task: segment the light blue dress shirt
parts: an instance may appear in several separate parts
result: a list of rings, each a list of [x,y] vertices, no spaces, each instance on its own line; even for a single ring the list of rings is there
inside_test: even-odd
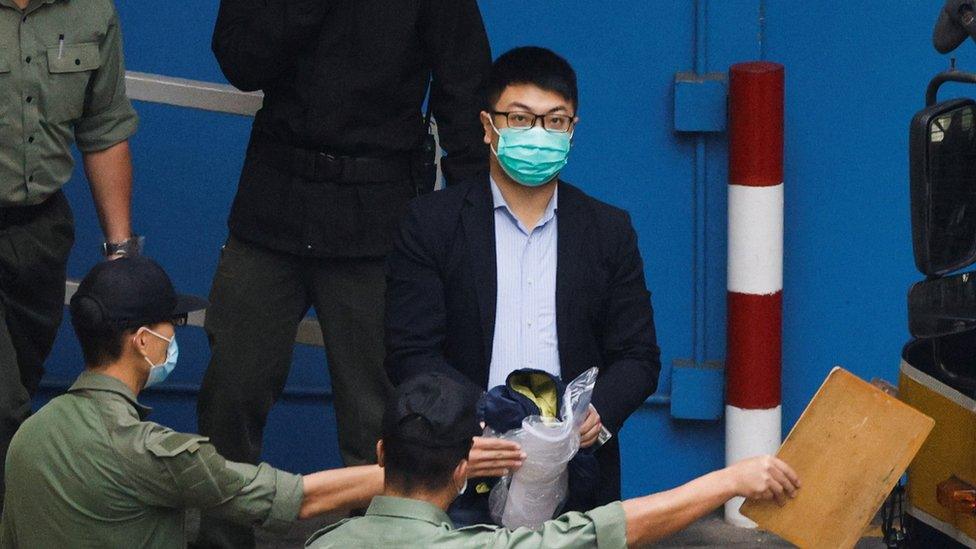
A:
[[[511,211],[494,180],[491,184],[494,208],[497,285],[496,314],[488,385],[489,389],[504,383],[509,373],[522,368],[530,368],[560,375],[560,367],[556,318],[557,210],[558,185],[548,206],[536,227],[529,231]]]

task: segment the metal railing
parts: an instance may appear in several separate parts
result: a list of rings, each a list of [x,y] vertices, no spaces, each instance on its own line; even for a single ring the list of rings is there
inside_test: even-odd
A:
[[[215,112],[252,116],[260,109],[263,101],[263,94],[259,92],[243,92],[230,85],[185,79],[138,72],[128,71],[126,75],[126,94],[131,99]]]

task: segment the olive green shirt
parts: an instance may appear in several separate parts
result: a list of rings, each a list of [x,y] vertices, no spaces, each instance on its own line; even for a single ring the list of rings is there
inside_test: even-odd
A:
[[[491,525],[478,525],[455,530],[450,519],[442,509],[423,501],[383,496],[376,496],[363,517],[347,519],[317,532],[306,542],[306,547],[318,549],[355,547],[359,548],[422,547],[430,549],[451,548],[491,548],[536,549],[542,547],[549,549],[572,548],[626,548],[626,522],[622,505],[618,501],[585,513],[571,512],[545,523],[539,531],[523,528],[511,530]]]
[[[136,131],[137,117],[125,93],[124,66],[119,23],[112,0],[31,0],[26,10],[20,10],[12,0],[0,0],[0,206],[34,205],[44,201],[70,179],[74,167],[70,146],[76,141],[81,152],[101,151],[128,139]]]
[[[143,419],[150,409],[140,405],[128,387],[116,378],[87,371],[80,376],[67,394],[57,397],[24,422],[11,441],[6,462],[6,493],[0,533],[1,548],[95,547],[100,548],[185,548],[185,509],[206,508],[210,514],[243,523],[283,530],[297,518],[303,497],[302,477],[277,470],[264,463],[258,466],[225,461],[204,436],[180,433]]]

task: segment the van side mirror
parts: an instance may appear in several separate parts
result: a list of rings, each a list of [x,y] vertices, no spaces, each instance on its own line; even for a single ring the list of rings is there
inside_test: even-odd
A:
[[[917,113],[911,122],[909,151],[910,155],[911,211],[914,256],[917,268],[927,276],[939,276],[965,267],[976,261],[976,103],[971,99],[955,99],[933,105]]]

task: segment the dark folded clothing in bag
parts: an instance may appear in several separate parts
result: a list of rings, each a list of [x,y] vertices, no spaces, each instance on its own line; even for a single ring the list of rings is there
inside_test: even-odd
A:
[[[559,377],[540,370],[520,369],[509,374],[505,384],[490,389],[479,403],[479,415],[486,425],[495,431],[501,433],[520,428],[525,417],[536,415],[561,419],[561,407],[566,385]],[[600,470],[595,454],[589,449],[581,449],[568,464],[568,495],[560,511],[587,511],[595,506],[595,495],[600,476]],[[468,490],[454,501],[448,512],[456,527],[493,522],[490,515],[488,501],[491,488],[498,482],[497,478],[471,479]]]

